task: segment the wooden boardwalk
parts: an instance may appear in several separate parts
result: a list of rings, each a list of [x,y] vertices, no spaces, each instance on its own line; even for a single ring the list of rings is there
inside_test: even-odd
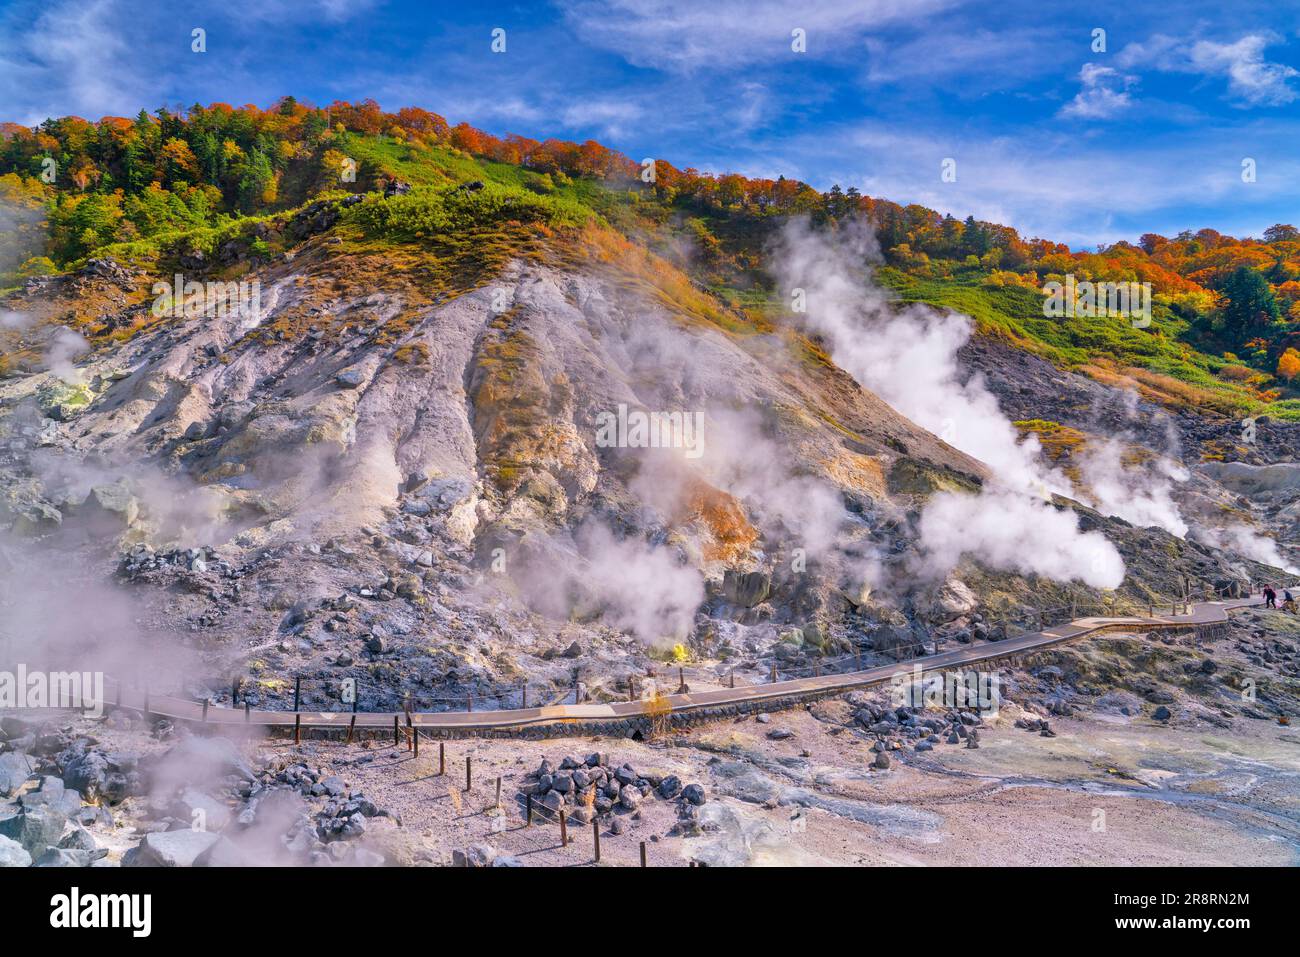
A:
[[[1002,640],[852,672],[782,680],[764,684],[668,695],[653,705],[647,700],[597,704],[572,704],[501,710],[449,712],[412,712],[409,716],[412,727],[441,735],[491,731],[506,732],[555,723],[574,724],[578,734],[582,726],[664,714],[683,713],[767,700],[813,697],[888,683],[897,675],[931,674],[1019,655],[1106,631],[1182,628],[1225,622],[1232,611],[1263,604],[1262,597],[1192,604],[1189,614],[1146,617],[1089,617]],[[201,702],[154,694],[106,678],[106,705],[147,712],[150,716],[217,726],[240,725],[262,729],[347,729],[354,719],[357,730],[393,729],[395,720],[405,727],[407,712],[295,712],[203,706]]]

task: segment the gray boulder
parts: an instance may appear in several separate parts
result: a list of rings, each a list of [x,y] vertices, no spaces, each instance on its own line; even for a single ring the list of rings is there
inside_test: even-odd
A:
[[[59,841],[57,847],[61,849],[80,850],[91,852],[98,849],[97,843],[88,830],[78,825],[74,825]]]
[[[28,792],[20,797],[19,802],[25,808],[46,807],[54,809],[65,818],[76,817],[82,806],[81,795],[77,790],[66,788],[62,780],[52,776],[44,776],[37,790]]]
[[[21,752],[11,751],[0,755],[0,797],[9,797],[30,778],[34,770],[30,758]]]
[[[60,839],[67,819],[56,808],[39,806],[23,807],[16,812],[0,818],[0,836],[7,837],[21,845],[32,856],[38,856]]]
[[[0,836],[0,868],[13,867],[26,867],[31,865],[32,857],[21,844],[5,836]]]
[[[192,826],[198,822],[204,830],[220,831],[228,824],[232,816],[231,810],[218,800],[194,788],[187,788],[173,801],[169,810],[172,815]]]
[[[490,867],[497,856],[497,852],[492,846],[482,843],[475,843],[463,851],[458,849],[452,851],[453,866],[460,867]]]
[[[62,848],[49,848],[36,859],[33,866],[40,867],[88,867],[92,861],[92,856],[90,852],[85,850]]]
[[[224,836],[219,835],[216,841],[195,857],[192,866],[197,867],[240,867],[255,866],[259,863],[255,855]]]
[[[217,841],[218,835],[203,831],[185,829],[147,834],[141,844],[123,856],[123,866],[183,867],[192,866],[198,856]]]
[[[754,572],[744,573],[729,569],[724,572],[723,593],[727,600],[733,604],[748,608],[756,606],[766,600],[771,594],[771,576],[764,572]]]

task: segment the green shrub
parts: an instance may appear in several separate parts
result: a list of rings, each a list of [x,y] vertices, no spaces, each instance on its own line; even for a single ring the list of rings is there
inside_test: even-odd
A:
[[[489,183],[481,190],[472,192],[456,187],[433,188],[417,187],[409,193],[387,197],[372,194],[346,214],[346,221],[361,228],[367,237],[402,242],[429,242],[481,227],[514,222],[552,226],[578,226],[590,219],[591,212],[574,201],[552,195],[540,196],[519,187]]]

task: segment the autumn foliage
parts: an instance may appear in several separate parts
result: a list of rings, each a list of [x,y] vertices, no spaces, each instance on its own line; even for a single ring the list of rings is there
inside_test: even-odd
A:
[[[1223,351],[1258,339],[1251,361],[1257,368],[1294,380],[1295,346],[1300,344],[1300,232],[1293,225],[1274,225],[1258,238],[1231,237],[1206,228],[1168,237],[1152,233],[1094,250],[1077,251],[1048,239],[1023,237],[1012,227],[967,217],[964,221],[916,204],[903,205],[836,186],[823,193],[797,180],[708,173],[659,159],[642,163],[599,143],[495,135],[415,106],[387,112],[372,100],[317,107],[286,96],[268,109],[222,103],[91,121],[77,117],[52,118],[34,128],[0,123],[0,199],[23,212],[22,226],[0,244],[0,285],[82,259],[103,246],[194,228],[222,226],[243,216],[289,208],[341,186],[339,174],[359,136],[421,150],[438,150],[520,168],[545,184],[596,183],[610,193],[633,198],[635,211],[616,223],[628,234],[654,232],[646,226],[674,223],[703,264],[756,275],[761,267],[765,222],[800,214],[826,224],[863,216],[873,223],[887,263],[913,276],[971,282],[992,289],[1033,289],[1069,273],[1082,280],[1150,283],[1162,305],[1222,339]],[[342,188],[359,192],[383,185],[389,170],[363,162]]]

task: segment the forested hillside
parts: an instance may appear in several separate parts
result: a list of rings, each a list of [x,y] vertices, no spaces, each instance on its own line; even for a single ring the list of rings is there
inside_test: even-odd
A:
[[[0,194],[7,226],[0,240],[0,289],[102,254],[165,265],[172,259],[210,253],[231,238],[246,243],[253,259],[281,251],[255,228],[262,218],[318,200],[342,200],[347,193],[368,193],[367,200],[340,212],[371,240],[452,244],[467,224],[532,222],[549,231],[600,222],[682,267],[735,311],[761,325],[782,309],[763,267],[773,227],[788,216],[804,214],[823,224],[863,216],[875,224],[885,263],[878,276],[906,299],[945,305],[973,316],[984,334],[1001,336],[1064,367],[1080,369],[1104,381],[1125,382],[1167,404],[1185,403],[1235,413],[1300,418],[1300,230],[1276,224],[1258,238],[1224,236],[1208,228],[1171,237],[1152,234],[1093,251],[1074,251],[1049,239],[1022,237],[1010,226],[948,216],[835,187],[824,193],[798,181],[706,173],[663,160],[641,163],[592,141],[581,143],[496,136],[412,106],[389,114],[372,101],[317,108],[286,97],[269,109],[220,105],[88,121],[74,116],[50,120],[35,128],[0,124]],[[1042,286],[1068,275],[1079,281],[1150,282],[1154,295],[1154,323],[1138,329],[1121,317],[1053,319],[1042,314]],[[488,188],[471,192],[457,187],[477,180]]]

